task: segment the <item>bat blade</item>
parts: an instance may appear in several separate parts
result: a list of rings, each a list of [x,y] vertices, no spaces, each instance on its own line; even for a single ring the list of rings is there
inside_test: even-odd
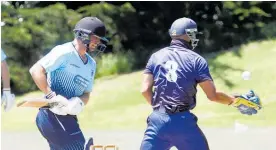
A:
[[[17,102],[17,107],[30,107],[39,108],[45,106],[47,106],[49,104],[47,99],[43,98],[25,98],[25,99],[18,103]]]

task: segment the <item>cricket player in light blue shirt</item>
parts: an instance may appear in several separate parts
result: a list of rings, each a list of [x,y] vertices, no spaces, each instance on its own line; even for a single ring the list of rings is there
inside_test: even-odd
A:
[[[48,142],[51,150],[83,150],[85,147],[85,139],[77,120],[77,115],[82,111],[89,100],[89,95],[92,90],[96,69],[96,61],[87,53],[89,52],[98,50],[102,51],[106,48],[102,41],[108,41],[105,37],[106,29],[102,21],[95,17],[85,17],[76,24],[74,31],[75,37],[74,41],[63,44],[55,47],[45,56],[36,63],[30,70],[30,72],[36,84],[39,88],[44,93],[46,98],[58,104],[40,108],[36,120],[37,126],[42,135]],[[64,101],[68,102],[65,105]]]

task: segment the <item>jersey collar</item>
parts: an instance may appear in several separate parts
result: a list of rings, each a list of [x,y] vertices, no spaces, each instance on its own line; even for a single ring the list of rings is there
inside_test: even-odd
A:
[[[83,60],[77,51],[77,50],[73,42],[71,42],[72,46],[74,47],[74,51],[77,56],[78,58],[79,56],[79,61],[80,59],[85,66],[87,64],[89,60],[88,61],[89,57],[88,59],[88,54],[87,53],[85,54],[87,59],[85,60],[87,61],[83,61]]]
[[[170,46],[185,47],[183,48],[191,49],[191,45],[186,41],[181,39],[173,39],[170,44]]]

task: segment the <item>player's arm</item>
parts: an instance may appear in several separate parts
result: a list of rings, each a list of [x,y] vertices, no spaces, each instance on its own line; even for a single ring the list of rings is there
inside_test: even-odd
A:
[[[88,103],[90,97],[90,93],[84,93],[84,94],[80,96],[80,98],[86,106],[87,102]]]
[[[58,46],[54,48],[49,52],[49,53],[37,62],[31,67],[29,71],[35,83],[38,87],[43,93],[47,94],[51,93],[51,90],[47,82],[47,78],[46,74],[47,72],[51,72],[61,67],[61,66],[66,60],[66,53],[63,52]]]
[[[141,91],[142,94],[149,104],[151,104],[151,101],[153,93],[152,90],[154,81],[153,76],[153,75],[149,73],[145,73],[143,79]]]
[[[258,97],[258,96],[255,95],[253,91],[250,92],[244,96],[238,96],[236,99],[236,96],[232,96],[220,91],[217,91],[211,76],[209,72],[208,64],[207,63],[203,58],[199,58],[197,61],[196,66],[197,75],[196,80],[197,82],[203,90],[208,98],[209,99],[216,102],[229,105],[233,105],[233,106],[238,108],[241,113],[250,115],[255,114],[256,114],[258,109],[261,109],[260,101]]]
[[[202,57],[198,57],[196,60],[195,65],[195,69],[197,73],[196,76],[196,80],[205,93],[208,99],[212,101],[224,104],[229,104],[233,102],[235,98],[235,97],[228,95],[222,92],[217,90],[215,86],[209,70],[209,67],[207,61]]]
[[[51,92],[51,90],[49,86],[48,85],[47,81],[46,72],[44,68],[37,62],[38,63],[36,63],[31,67],[29,71],[35,83],[40,90],[45,94],[47,94]]]
[[[68,114],[72,115],[76,115],[80,114],[83,110],[85,106],[88,102],[89,100],[90,93],[84,93],[84,94],[78,97],[74,97],[70,98],[67,102],[67,105],[60,107],[59,106],[51,108],[50,109],[52,112],[57,113],[64,115]]]
[[[1,62],[1,75],[3,83],[3,90],[1,100],[1,104],[4,104],[4,109],[6,112],[10,110],[14,106],[15,102],[15,95],[11,93],[10,82],[10,74],[8,66],[6,61],[2,59]],[[2,54],[3,56],[3,51]]]
[[[153,93],[152,88],[153,90],[154,80],[153,71],[155,67],[155,62],[154,64],[155,57],[153,53],[147,63],[146,67],[145,68],[143,78],[141,90],[140,90],[143,96],[149,104],[151,104]]]
[[[87,88],[81,96],[77,97],[72,97],[69,101],[68,105],[66,107],[66,111],[67,109],[66,113],[72,115],[78,115],[84,108],[84,107],[88,102],[90,97],[90,93],[92,92],[93,83],[95,74],[93,74],[91,83],[89,84]],[[94,72],[96,69],[97,68],[94,68]],[[96,67],[96,65],[93,66]]]
[[[5,60],[4,59],[1,63],[1,75],[3,83],[3,88],[6,89],[10,89],[10,75],[9,71],[8,66]]]
[[[226,94],[222,92],[216,91],[216,89],[214,83],[211,81],[205,81],[201,83],[199,83],[199,84],[209,99],[212,101],[220,103],[225,104],[231,105],[237,108],[242,114],[253,115],[251,114],[256,114],[258,110],[262,108],[259,97],[251,90],[246,94],[245,95],[233,96]]]
[[[228,105],[232,103],[235,99],[235,97],[227,94],[223,92],[219,91],[217,91],[213,81],[211,80],[208,80],[204,81],[200,83],[199,84],[202,89],[205,93],[207,97],[209,100],[223,104],[227,104]]]

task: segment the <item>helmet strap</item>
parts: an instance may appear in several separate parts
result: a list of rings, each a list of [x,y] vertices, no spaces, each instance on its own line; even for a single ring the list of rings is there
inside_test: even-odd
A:
[[[84,44],[86,48],[86,52],[89,52],[89,44],[86,44],[82,43]]]

